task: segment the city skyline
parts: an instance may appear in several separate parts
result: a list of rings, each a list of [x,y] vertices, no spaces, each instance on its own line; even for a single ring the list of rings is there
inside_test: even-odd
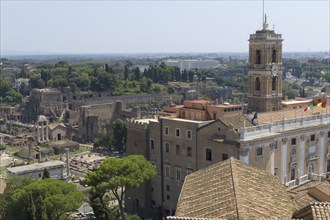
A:
[[[26,53],[79,54],[145,53],[236,52],[247,52],[249,35],[262,28],[262,1],[137,1],[8,1],[1,1],[1,53]],[[270,29],[274,28],[276,33],[282,34],[284,52],[320,51],[329,51],[330,45],[329,39],[330,1],[265,1],[264,3]]]

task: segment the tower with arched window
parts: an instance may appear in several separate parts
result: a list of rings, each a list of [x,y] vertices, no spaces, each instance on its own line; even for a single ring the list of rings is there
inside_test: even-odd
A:
[[[281,109],[282,93],[282,42],[283,40],[281,34],[276,34],[273,29],[269,31],[266,16],[265,18],[262,30],[258,30],[255,34],[251,34],[249,40],[249,62],[248,85],[248,108],[250,112],[257,111],[257,112],[276,111]]]

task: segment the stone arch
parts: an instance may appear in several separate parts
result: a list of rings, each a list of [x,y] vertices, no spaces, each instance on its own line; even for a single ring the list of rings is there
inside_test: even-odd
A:
[[[275,77],[272,77],[272,91],[276,91],[276,89],[277,77],[273,76]]]
[[[276,63],[277,61],[277,51],[278,50],[274,49],[272,51],[272,63]]]
[[[257,77],[255,83],[255,89],[256,91],[260,91],[260,77]]]
[[[256,50],[256,64],[261,64],[261,51],[260,50]]]

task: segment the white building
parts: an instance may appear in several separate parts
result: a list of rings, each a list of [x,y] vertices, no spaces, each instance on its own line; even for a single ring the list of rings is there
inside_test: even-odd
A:
[[[32,179],[42,179],[43,175],[44,169],[47,169],[49,173],[51,178],[60,179],[64,179],[66,175],[65,174],[65,162],[56,160],[54,161],[50,161],[41,163],[37,163],[29,165],[19,166],[15,167],[7,168],[7,177],[9,177],[12,175],[16,175],[20,176],[23,175],[27,175],[31,176]]]

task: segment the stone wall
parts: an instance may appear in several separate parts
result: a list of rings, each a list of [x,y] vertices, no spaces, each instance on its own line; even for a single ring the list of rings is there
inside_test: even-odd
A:
[[[141,114],[139,108],[130,109],[126,109],[124,104],[122,101],[118,101],[114,103],[99,104],[84,106],[80,107],[80,117],[78,125],[80,132],[80,138],[79,136],[80,141],[84,143],[88,142],[92,142],[94,138],[96,138],[98,134],[106,132],[110,130],[112,126],[113,121],[119,118],[120,119],[124,120],[127,118],[139,118]]]

